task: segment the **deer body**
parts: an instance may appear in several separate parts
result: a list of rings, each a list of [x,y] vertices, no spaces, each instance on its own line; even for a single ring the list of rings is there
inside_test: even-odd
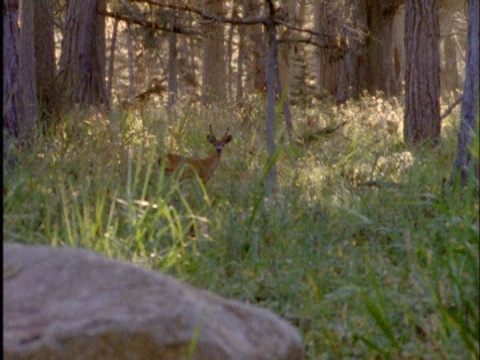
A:
[[[192,157],[187,157],[172,153],[167,153],[166,157],[167,163],[165,167],[165,172],[167,175],[175,172],[183,168],[181,176],[182,179],[195,177],[195,172],[204,183],[205,183],[209,180],[220,163],[223,146],[232,140],[232,136],[228,135],[228,130],[220,141],[217,140],[212,131],[211,124],[210,129],[211,134],[207,136],[207,140],[215,146],[213,153],[207,158],[200,159]],[[159,158],[159,163],[162,161]]]

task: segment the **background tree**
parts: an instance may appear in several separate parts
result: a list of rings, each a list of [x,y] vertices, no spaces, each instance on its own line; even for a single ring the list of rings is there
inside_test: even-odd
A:
[[[202,98],[204,103],[209,103],[212,101],[220,101],[226,99],[226,65],[225,56],[224,33],[224,25],[210,21],[206,21],[202,26],[204,33],[203,61],[202,80]],[[205,14],[221,17],[224,15],[224,6],[222,0],[203,0],[202,4]]]
[[[64,29],[64,37],[62,43],[57,89],[66,101],[66,105],[77,103],[91,105],[108,104],[104,77],[105,55],[105,44],[101,42],[104,18],[97,15],[97,7],[102,4],[103,0],[70,0],[68,6]]]
[[[459,91],[461,86],[461,80],[459,72],[457,57],[458,43],[457,34],[461,33],[463,30],[460,28],[464,26],[463,21],[459,21],[459,14],[464,13],[465,9],[466,1],[445,0],[440,3],[439,17],[441,40],[441,52],[443,49],[441,64],[441,84],[442,94],[447,94]]]
[[[53,119],[53,115],[55,111],[55,86],[54,81],[56,73],[55,52],[54,25],[53,0],[35,0],[34,2],[35,49],[37,90],[38,97],[43,118]]]
[[[337,93],[339,74],[341,66],[341,62],[344,54],[338,36],[343,19],[337,15],[344,13],[342,3],[334,2],[334,3],[324,0],[314,2],[314,29],[318,36],[317,40],[319,45],[316,51],[316,80],[318,93],[323,94],[327,93],[333,96]]]
[[[274,158],[276,149],[274,132],[275,116],[275,87],[277,80],[277,51],[276,26],[274,20],[274,7],[273,0],[267,0],[269,7],[269,21],[267,21],[266,28],[268,42],[267,71],[267,112],[266,135],[267,148],[271,164],[267,165],[268,171],[267,184],[267,194],[273,194],[276,190],[278,185],[277,180],[276,166]]]
[[[18,73],[19,75],[18,52],[19,33],[18,24],[18,15],[19,5],[17,0],[3,0],[3,65],[3,125],[10,136],[19,137],[21,125],[20,123],[21,119],[19,115],[20,111],[20,98],[18,90]]]
[[[428,142],[436,145],[440,139],[441,122],[440,117],[440,81],[438,0],[406,0],[405,31],[406,64],[405,87],[404,139],[407,144],[418,145]]]
[[[368,91],[373,94],[376,91],[381,91],[387,95],[399,95],[401,90],[401,86],[396,78],[394,69],[393,36],[393,31],[394,17],[396,13],[403,1],[393,0],[386,1],[378,0],[367,1],[367,14],[369,34],[367,46],[368,67],[367,76]]]
[[[25,125],[25,130],[24,137],[33,135],[32,132],[36,124],[38,112],[37,86],[36,75],[35,42],[34,15],[34,0],[21,0],[21,20],[19,52],[19,89],[22,103],[21,108],[21,118]]]
[[[247,27],[246,33],[247,31],[246,51],[249,55],[247,58],[247,70],[246,89],[248,93],[264,92],[266,89],[266,56],[267,42],[264,27],[260,24],[253,24]],[[244,0],[244,11],[246,19],[251,19],[260,16],[264,13],[264,4],[259,0]]]
[[[37,113],[37,103],[34,48],[33,4],[31,0],[22,1],[22,29],[18,27],[19,2],[15,0],[3,0],[4,32],[3,52],[4,59],[3,108],[3,122],[8,134],[24,141],[30,136],[35,125]]]
[[[468,176],[472,169],[472,165],[474,165],[475,174],[478,182],[479,174],[479,169],[478,158],[476,164],[472,164],[472,150],[469,148],[472,144],[472,140],[475,133],[475,128],[478,132],[479,118],[479,95],[480,89],[479,72],[480,56],[479,52],[480,44],[480,36],[479,15],[480,11],[479,0],[469,0],[468,5],[468,44],[466,70],[466,76],[464,84],[462,108],[461,113],[461,123],[458,138],[457,154],[455,159],[452,177],[452,180],[459,175],[462,184],[466,184]]]

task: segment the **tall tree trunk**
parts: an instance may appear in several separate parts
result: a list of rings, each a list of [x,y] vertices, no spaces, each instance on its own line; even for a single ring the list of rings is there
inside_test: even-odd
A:
[[[447,93],[453,92],[457,91],[460,87],[460,80],[458,71],[456,47],[455,39],[453,38],[457,35],[453,35],[445,37],[444,42],[445,66],[443,69],[443,73],[441,77],[444,79],[443,84],[443,91]]]
[[[368,33],[367,22],[367,7],[365,1],[349,0],[345,3],[346,18],[352,17],[350,26],[356,31],[349,31],[346,35],[348,46],[343,63],[343,67],[340,71],[336,96],[336,103],[342,103],[351,98],[356,98],[360,96],[363,90],[367,88],[367,62],[365,42],[366,34]]]
[[[169,48],[168,57],[168,96],[167,107],[169,111],[172,111],[176,103],[178,96],[177,71],[177,53],[178,55],[177,46],[177,36],[175,32],[170,30],[168,37],[168,50]],[[173,19],[171,19],[171,25],[173,30],[176,24],[176,16],[173,16]]]
[[[319,94],[328,94],[333,96],[337,93],[339,74],[343,64],[343,50],[338,44],[337,37],[331,33],[336,31],[342,18],[338,18],[338,14],[342,12],[343,6],[341,3],[335,3],[325,0],[319,0],[314,2],[314,26],[316,33],[323,34],[317,37],[320,45],[317,49],[316,60],[316,74],[317,90]]]
[[[48,127],[49,123],[55,118],[52,116],[55,112],[56,101],[55,92],[55,79],[56,73],[55,52],[54,31],[53,0],[34,0],[34,7],[35,44],[35,57],[37,88],[37,92],[40,103],[40,107],[42,111],[42,117],[44,121],[44,126]]]
[[[69,0],[65,24],[64,38],[62,42],[62,51],[60,62],[58,89],[66,102],[64,106],[69,106],[73,103],[88,105],[108,104],[104,76],[104,52],[105,46],[98,43],[105,37],[101,33],[104,28],[98,24],[102,23],[97,17],[97,7],[100,0]]]
[[[301,45],[294,42],[292,33],[287,31],[281,37],[281,42],[278,48],[278,61],[280,72],[281,83],[284,89],[287,89],[287,95],[291,98],[296,95],[298,95],[304,87],[304,75],[305,54],[303,53]],[[281,2],[284,18],[288,23],[300,28],[302,27],[303,19],[305,11],[305,1],[303,0],[293,3],[286,0],[282,0]]]
[[[243,102],[244,97],[243,92],[243,86],[244,66],[246,53],[245,48],[245,27],[243,26],[238,27],[239,37],[238,51],[237,62],[237,66],[236,89],[236,101],[240,106]]]
[[[219,101],[220,102],[226,99],[226,67],[225,56],[224,33],[224,25],[211,22],[207,22],[202,26],[205,36],[203,46],[202,96],[202,102],[206,104]],[[206,14],[221,17],[224,15],[224,8],[222,0],[203,0],[203,9]]]
[[[440,32],[442,37],[443,47],[443,53],[445,61],[442,65],[440,77],[441,81],[441,90],[442,94],[448,94],[460,92],[461,84],[457,60],[457,46],[456,31],[458,30],[455,25],[457,16],[460,13],[464,13],[467,1],[456,1],[451,0],[440,2],[439,16]]]
[[[113,29],[111,41],[109,58],[108,62],[108,66],[107,79],[108,79],[107,86],[107,95],[110,100],[112,97],[112,93],[113,81],[114,71],[115,53],[117,38],[119,21],[116,17],[116,19],[114,19]]]
[[[368,91],[373,94],[378,91],[381,91],[387,95],[399,95],[401,90],[401,85],[395,75],[393,45],[393,26],[395,14],[402,2],[394,0],[387,1],[383,0],[370,0],[367,8],[369,21],[368,25],[370,33],[367,49],[368,63]]]
[[[227,50],[226,54],[227,60],[226,58],[227,68],[227,80],[228,98],[229,102],[233,102],[233,82],[234,78],[233,63],[233,42],[235,27],[232,23],[231,25],[230,23],[228,31]],[[238,18],[238,7],[235,3],[232,13],[232,18]]]
[[[127,34],[127,50],[128,72],[128,80],[129,78],[128,87],[128,95],[130,104],[133,105],[135,100],[135,86],[134,63],[134,56],[133,41],[133,37],[131,29],[131,24],[127,22],[126,36]]]
[[[400,91],[404,91],[405,69],[405,8],[402,4],[397,10],[394,18],[393,25],[393,37],[392,41],[393,53],[394,79],[395,83],[399,85]]]
[[[276,69],[277,65],[277,50],[276,27],[273,21],[273,0],[268,0],[270,7],[270,14],[271,18],[269,24],[267,25],[268,45],[268,63],[266,72],[267,74],[267,116],[266,137],[267,149],[269,157],[267,181],[267,194],[271,195],[276,192],[277,186],[277,177],[275,160],[274,158],[276,150],[275,141],[275,131],[274,127],[275,121],[275,88],[277,81],[276,77],[277,73]]]
[[[406,70],[405,87],[406,85],[404,127],[404,141],[410,145],[419,145],[430,141],[434,146],[439,142],[441,127],[439,98],[440,94],[439,32],[438,13],[438,0],[406,0],[405,30]]]
[[[35,40],[34,17],[34,0],[21,0],[21,24],[20,33],[19,56],[19,88],[22,103],[21,106],[21,115],[25,130],[24,135],[31,132],[34,128],[36,123],[38,112],[38,107],[35,60]]]
[[[267,46],[264,27],[261,24],[257,25],[248,26],[246,30],[247,34],[246,49],[246,53],[250,55],[247,59],[247,72],[246,87],[247,92],[252,93],[265,92],[267,84],[266,69],[266,52]],[[253,18],[260,15],[263,7],[258,0],[244,0],[244,12],[246,18]]]
[[[19,138],[23,144],[29,140],[35,125],[38,108],[36,89],[33,13],[33,0],[26,0],[21,3],[22,9],[21,13],[22,29],[18,27],[19,4],[17,0],[4,0],[3,6],[4,26],[3,59],[4,63],[3,104],[3,125],[8,135]]]
[[[105,17],[96,15],[96,11],[94,16],[95,20],[95,29],[96,51],[98,55],[98,69],[94,70],[99,72],[98,77],[100,77],[101,87],[102,96],[104,100],[102,102],[109,106],[110,102],[110,98],[107,95],[105,79],[106,78],[107,60],[106,35],[106,30]],[[106,4],[107,0],[97,0],[97,11],[106,12]]]
[[[480,45],[480,34],[479,17],[480,9],[479,0],[469,0],[468,9],[468,43],[466,69],[466,76],[464,84],[460,129],[458,137],[458,141],[457,152],[454,164],[452,179],[459,175],[462,184],[466,184],[468,177],[473,165],[477,182],[479,178],[479,159],[473,160],[470,147],[472,143],[472,139],[475,133],[475,128],[478,132],[479,120],[479,96],[480,88],[479,73],[480,55],[479,51]],[[475,160],[475,164],[471,163]]]
[[[18,0],[4,0],[3,3],[3,127],[10,136],[18,138],[20,134],[21,124],[20,95],[18,90],[19,74],[18,48],[20,35],[19,36],[18,19],[19,7]]]

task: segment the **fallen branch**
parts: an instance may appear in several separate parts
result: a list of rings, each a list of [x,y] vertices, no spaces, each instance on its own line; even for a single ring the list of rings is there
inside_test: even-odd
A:
[[[370,181],[363,182],[358,184],[360,186],[374,187],[383,188],[402,188],[406,187],[406,184],[402,183],[390,182],[386,182],[374,180],[370,180]]]
[[[463,95],[460,95],[453,103],[449,105],[447,109],[442,113],[440,119],[442,120],[446,118],[453,110],[458,104],[460,104],[463,98]]]

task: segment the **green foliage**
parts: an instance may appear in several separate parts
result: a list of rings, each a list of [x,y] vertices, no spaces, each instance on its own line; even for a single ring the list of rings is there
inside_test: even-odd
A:
[[[241,121],[243,114],[230,109],[186,107],[169,123],[158,121],[168,115],[148,110],[141,119],[133,113],[113,113],[107,117],[89,113],[66,115],[53,132],[40,138],[34,146],[17,153],[15,166],[4,165],[4,241],[86,248],[163,272],[223,295],[269,308],[298,326],[303,335],[308,359],[404,359],[478,359],[479,317],[479,270],[478,249],[479,225],[478,182],[473,177],[465,188],[457,184],[444,186],[453,165],[459,115],[455,112],[444,122],[442,143],[435,149],[407,150],[401,140],[402,111],[396,100],[367,97],[339,107],[323,102],[305,109],[293,109],[297,139],[313,138],[303,135],[315,132],[322,135],[307,143],[288,140],[279,130],[276,159],[279,189],[276,197],[265,198],[264,179],[270,165],[263,140],[263,114]],[[197,180],[179,181],[173,177],[165,177],[156,160],[162,152],[169,151],[204,157],[212,150],[206,139],[210,122],[220,135],[229,126],[234,139],[222,156],[222,163],[206,187]],[[346,125],[331,133],[316,131],[344,121]]]

